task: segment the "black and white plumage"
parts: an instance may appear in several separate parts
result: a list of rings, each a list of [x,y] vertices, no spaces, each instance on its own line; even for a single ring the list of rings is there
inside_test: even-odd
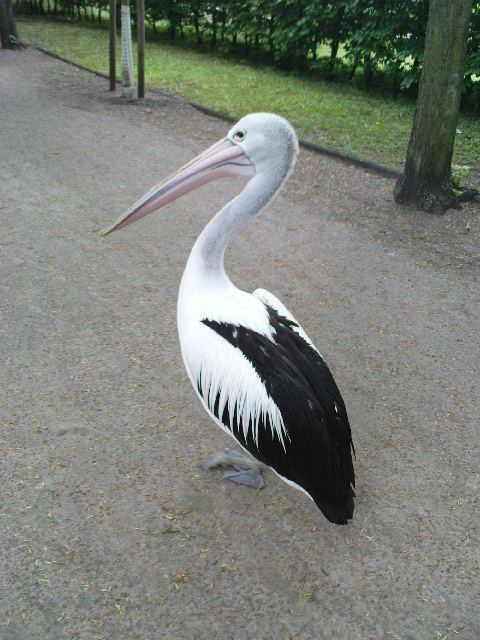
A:
[[[277,193],[293,168],[298,150],[298,142],[292,127],[283,119],[271,114],[250,114],[232,128],[227,137],[183,167],[166,182],[154,188],[100,235],[105,235],[138,219],[213,178],[228,175],[240,175],[250,178],[246,187],[211,220],[193,247],[181,283],[178,302],[178,327],[183,358],[190,379],[206,410],[216,423],[257,459],[271,467],[282,479],[309,495],[331,523],[344,524],[353,516],[355,479],[352,458],[353,446],[346,408],[333,377],[321,355],[296,320],[276,297],[261,288],[251,295],[235,287],[225,273],[223,257],[228,241],[249,219],[260,212]]]

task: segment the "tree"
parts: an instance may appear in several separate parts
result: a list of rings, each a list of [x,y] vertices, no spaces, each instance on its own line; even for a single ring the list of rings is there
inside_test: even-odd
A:
[[[455,194],[451,171],[451,162],[458,118],[465,65],[469,24],[472,11],[472,0],[431,0],[428,19],[423,65],[415,115],[405,165],[404,173],[395,186],[395,202],[412,206],[433,213],[444,213],[446,209],[474,196],[477,192],[470,190]]]
[[[22,46],[17,32],[11,0],[0,0],[0,35],[1,45],[3,49],[14,49]]]

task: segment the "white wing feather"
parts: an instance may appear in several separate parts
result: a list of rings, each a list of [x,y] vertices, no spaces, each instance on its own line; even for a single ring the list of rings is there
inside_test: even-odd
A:
[[[200,322],[194,322],[181,337],[182,356],[191,381],[209,415],[223,428],[233,433],[235,415],[245,438],[247,438],[249,429],[253,428],[253,438],[258,447],[258,432],[260,420],[265,424],[267,415],[272,431],[272,437],[277,437],[285,450],[285,438],[289,438],[280,409],[268,394],[262,381],[250,362],[239,349],[235,347],[212,329]],[[218,416],[222,417],[225,407],[227,406],[231,424],[225,426],[214,414],[214,405],[219,394]]]
[[[252,295],[273,309],[280,315],[295,323],[296,326],[292,326],[292,329],[306,341],[315,351],[321,355],[309,337],[294,317],[278,298],[266,290],[259,288],[254,291]]]

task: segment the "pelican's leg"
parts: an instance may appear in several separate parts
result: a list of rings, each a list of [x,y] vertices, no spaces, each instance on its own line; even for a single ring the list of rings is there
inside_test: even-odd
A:
[[[258,489],[262,488],[264,484],[262,470],[265,465],[255,459],[229,449],[225,452],[218,452],[201,465],[205,469],[209,470],[222,467],[224,476],[231,481],[252,486]]]

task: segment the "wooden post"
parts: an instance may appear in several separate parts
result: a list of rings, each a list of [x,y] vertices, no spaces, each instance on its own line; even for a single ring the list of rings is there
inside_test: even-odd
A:
[[[137,0],[137,35],[138,57],[138,98],[144,98],[145,92],[145,39],[144,0]]]
[[[109,31],[109,47],[110,65],[109,69],[110,91],[116,91],[116,0],[109,0],[109,10],[110,14]]]

